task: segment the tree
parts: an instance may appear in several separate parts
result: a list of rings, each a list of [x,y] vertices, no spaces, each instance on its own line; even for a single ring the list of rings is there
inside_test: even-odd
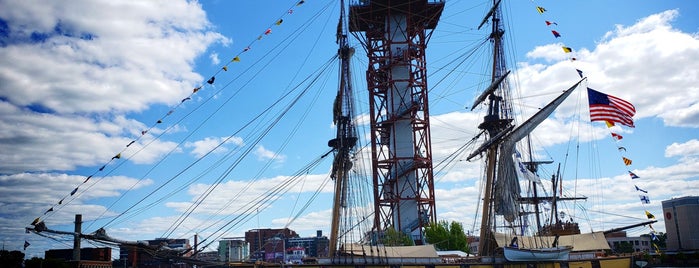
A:
[[[461,223],[452,221],[450,225],[447,221],[439,221],[441,222],[429,224],[425,229],[425,234],[426,242],[434,245],[439,250],[457,250],[470,253],[469,241]]]
[[[633,244],[627,241],[622,241],[615,247],[615,251],[619,253],[633,253],[634,251],[634,249]]]
[[[391,227],[384,232],[383,240],[382,238],[382,243],[386,246],[407,246],[414,245],[414,243],[412,239],[406,234],[398,231]]]

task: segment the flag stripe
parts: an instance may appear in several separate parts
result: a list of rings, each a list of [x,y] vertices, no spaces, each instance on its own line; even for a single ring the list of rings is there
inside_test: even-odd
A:
[[[591,121],[605,121],[616,122],[630,127],[634,127],[632,118],[636,113],[635,108],[631,103],[622,99],[596,91],[588,87],[588,95]]]

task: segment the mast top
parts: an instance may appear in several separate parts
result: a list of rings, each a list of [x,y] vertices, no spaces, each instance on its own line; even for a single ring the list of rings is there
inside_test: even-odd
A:
[[[350,21],[349,25],[351,33],[361,31],[367,32],[380,26],[386,22],[385,17],[390,14],[394,13],[408,15],[407,21],[414,25],[423,25],[425,29],[435,29],[445,5],[444,0],[407,0],[403,1],[379,0],[357,0],[350,2]]]

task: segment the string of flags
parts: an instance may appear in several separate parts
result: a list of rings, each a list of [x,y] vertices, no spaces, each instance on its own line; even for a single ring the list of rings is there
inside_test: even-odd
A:
[[[588,87],[587,90],[590,114],[591,121],[604,121],[609,129],[613,128],[617,123],[632,128],[634,127],[633,118],[636,112],[635,107],[629,102],[620,98],[600,92]],[[610,131],[612,139],[617,142],[617,147],[622,156],[622,160],[625,166],[630,166],[633,161],[629,158],[625,156],[626,148],[620,145],[623,138],[621,134]],[[640,201],[644,204],[650,203],[650,198],[646,195],[639,195]],[[550,20],[545,20],[546,27],[558,26],[557,22]],[[551,29],[554,38],[560,38],[562,35],[556,29]],[[540,14],[547,12],[547,9],[541,6],[536,6],[536,10]],[[630,170],[627,172],[632,179],[636,179],[641,178]],[[571,53],[573,49],[564,45],[562,48],[565,53]],[[576,69],[577,74],[582,78],[584,75],[582,70]],[[647,194],[647,190],[642,193]],[[639,189],[636,185],[636,189]],[[575,58],[570,59],[575,60]]]
[[[104,171],[107,166],[111,163],[119,160],[130,146],[134,144],[159,125],[165,122],[168,116],[172,115],[174,111],[188,101],[192,100],[193,96],[202,89],[205,85],[200,85],[192,89],[191,93],[174,106],[154,123],[145,129],[140,131],[140,135],[132,140],[120,151],[94,172],[85,178],[85,180],[64,196],[56,203],[49,208],[39,217],[35,218],[31,224],[33,226],[43,225],[42,217],[46,218],[50,217],[51,213],[57,211],[62,206],[66,205],[71,201],[67,199],[75,196],[81,187],[87,183],[99,173]],[[272,34],[272,27],[281,26],[285,17],[294,13],[296,7],[302,6],[305,2],[304,0],[299,0],[291,7],[265,29],[261,33],[258,37],[253,40],[217,71],[205,82],[211,86],[215,83],[217,75],[221,73],[229,70],[229,65],[232,63],[240,62],[242,54],[249,51],[255,43],[263,39],[263,37]],[[29,242],[25,241],[24,245],[24,249],[30,246]]]
[[[592,89],[588,87],[588,98],[591,122],[598,121],[604,121],[610,132],[611,137],[616,143],[618,152],[620,153],[622,161],[626,167],[631,166],[633,162],[630,158],[626,157],[627,150],[621,143],[623,136],[615,131],[617,124],[623,125],[629,127],[634,128],[633,117],[636,112],[635,108],[630,102]],[[643,206],[652,203],[648,195],[648,191],[641,188],[634,183],[634,188],[638,195],[640,201]],[[652,239],[651,243],[658,254],[659,250],[657,243],[652,242],[658,240],[656,233],[651,224],[647,224],[651,230],[650,234]],[[632,181],[641,178],[630,170],[626,170]],[[646,209],[644,209],[645,215],[647,219],[655,219],[654,215]],[[583,72],[577,70],[581,77]]]
[[[550,31],[553,36],[557,39],[562,37],[562,35],[556,27],[558,26],[558,23],[552,20],[544,20],[545,25],[549,28],[551,28]],[[536,5],[538,6],[535,7],[537,12],[541,15],[546,15],[547,9],[541,6]],[[572,53],[573,51],[574,50],[570,47],[565,45],[560,46],[564,53]],[[574,57],[570,57],[570,60],[574,61],[577,59]]]
[[[635,107],[629,102],[620,98],[597,91],[588,87],[587,89],[591,121],[604,121],[610,131],[611,137],[616,143],[618,151],[621,155],[623,164],[628,167],[634,162],[626,156],[627,151],[625,147],[621,146],[623,136],[616,132],[614,133],[616,124],[622,125],[627,127],[634,128],[633,117],[636,112]],[[635,191],[637,192],[640,201],[644,206],[651,203],[648,191],[634,184]],[[548,20],[543,21],[550,30],[555,39],[560,39],[562,35],[557,28],[559,24],[553,20]],[[535,4],[536,10],[540,15],[545,15],[547,9],[538,5],[532,0],[531,2]],[[656,233],[651,224],[649,224],[652,241],[658,241]],[[561,48],[565,54],[573,53],[573,49],[563,44]],[[630,170],[627,170],[632,181],[641,178]],[[649,219],[655,219],[654,215],[645,208],[645,216]],[[582,70],[576,69],[578,74],[582,79],[584,76]],[[659,249],[656,243],[651,243],[658,253]],[[576,61],[577,57],[570,57],[570,61]]]

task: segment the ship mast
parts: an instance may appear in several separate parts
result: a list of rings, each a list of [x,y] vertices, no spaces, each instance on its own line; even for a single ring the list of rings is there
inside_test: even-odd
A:
[[[483,20],[485,22],[490,17],[492,25],[491,32],[489,38],[492,45],[492,58],[491,81],[490,85],[472,107],[477,106],[480,102],[484,101],[487,93],[488,105],[488,110],[483,122],[478,127],[487,132],[491,140],[495,140],[508,129],[512,127],[512,120],[509,114],[511,110],[507,100],[508,96],[505,77],[509,74],[506,67],[502,38],[504,34],[500,21],[501,16],[501,12],[499,8],[500,0],[494,0],[493,7]],[[495,180],[498,155],[498,146],[489,146],[486,152],[486,179],[483,200],[479,243],[478,250],[480,256],[492,256],[496,247],[493,234],[493,229],[495,222],[493,208],[491,202],[495,193],[494,192],[493,185]]]
[[[372,169],[375,209],[374,228],[378,235],[389,228],[410,235],[415,244],[422,244],[424,240],[424,227],[436,220],[429,118],[427,76],[425,51],[427,42],[441,15],[445,1],[423,0],[392,1],[388,0],[372,0],[370,1],[354,1],[350,6],[350,30],[362,43],[368,55],[368,67],[366,75],[369,94],[371,139]],[[364,32],[364,36],[359,36],[358,32]]]
[[[349,46],[347,38],[347,31],[344,6],[344,1],[340,0],[341,11],[337,29],[338,56],[340,60],[340,81],[338,91],[333,106],[333,121],[337,128],[336,137],[329,141],[328,145],[332,147],[335,155],[331,173],[331,177],[335,180],[335,191],[333,203],[332,220],[330,234],[330,239],[329,256],[334,257],[337,253],[339,238],[340,221],[344,218],[342,211],[347,209],[348,187],[349,176],[348,172],[352,167],[351,155],[357,142],[356,130],[352,120],[354,116],[354,108],[352,104],[353,97],[350,76],[350,59],[354,53],[354,49]]]

